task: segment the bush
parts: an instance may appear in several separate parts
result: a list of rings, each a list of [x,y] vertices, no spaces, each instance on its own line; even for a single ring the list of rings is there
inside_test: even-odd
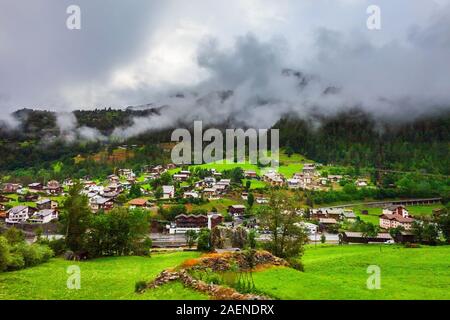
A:
[[[0,236],[0,272],[1,272],[7,269],[8,263],[10,259],[10,247],[9,247],[7,239],[4,237]]]
[[[65,251],[66,248],[64,239],[59,239],[55,240],[52,240],[48,242],[48,245],[53,251],[56,256],[62,255]]]
[[[209,229],[204,229],[206,228],[202,229],[201,229],[198,236],[197,245],[197,249],[200,251],[210,251],[211,249],[211,243],[210,238],[211,233]]]
[[[135,284],[135,292],[138,293],[142,293],[147,287],[147,283],[144,281],[137,281]]]
[[[17,254],[12,254],[10,257],[8,264],[8,266],[7,266],[9,271],[19,270],[25,268],[25,263],[24,259],[21,255]]]
[[[42,245],[29,245],[24,243],[18,245],[13,249],[13,253],[22,256],[26,268],[27,267],[34,266],[47,261],[53,256],[53,252],[48,246]]]
[[[296,259],[289,259],[288,262],[291,268],[292,268],[299,271],[304,272],[304,266],[302,262],[300,260]]]

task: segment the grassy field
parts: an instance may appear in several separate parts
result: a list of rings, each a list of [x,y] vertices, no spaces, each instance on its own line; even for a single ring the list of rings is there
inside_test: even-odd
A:
[[[440,247],[424,247],[416,249],[407,249],[399,246],[359,245],[351,245],[347,246],[339,246],[311,247],[307,248],[303,260],[305,267],[305,273],[289,268],[274,268],[254,273],[256,288],[278,299],[325,299],[329,300],[348,299],[450,299],[450,246]],[[368,265],[376,265],[380,267],[381,273],[381,290],[367,290],[366,282],[368,277],[367,270]]]
[[[47,263],[34,267],[14,272],[0,273],[0,300],[11,299],[55,299],[59,300],[74,299],[152,299],[166,300],[173,299],[207,299],[207,296],[185,288],[179,283],[172,283],[151,291],[141,294],[134,293],[134,286],[136,282],[142,280],[149,281],[164,269],[177,266],[186,259],[197,257],[199,254],[195,252],[177,252],[179,253],[155,254],[150,258],[140,257],[103,258],[85,262],[76,262],[66,261],[60,258],[56,258]],[[68,274],[66,273],[67,267],[74,264],[79,266],[81,271],[81,290],[68,290],[66,284]]]
[[[351,245],[341,246],[321,245],[307,247],[303,259],[306,272],[300,272],[290,268],[276,267],[254,272],[253,276],[257,290],[276,299],[290,300],[319,299],[335,300],[364,299],[450,299],[450,246],[432,247],[423,247],[415,249],[408,249],[394,245]],[[0,300],[9,299],[155,299],[163,300],[174,299],[186,300],[209,299],[206,295],[185,288],[179,283],[171,283],[156,289],[149,290],[143,294],[134,293],[135,282],[142,280],[149,281],[164,269],[177,266],[187,259],[196,257],[200,254],[193,252],[177,252],[165,254],[155,254],[151,258],[137,257],[103,258],[86,262],[76,263],[57,258],[39,266],[19,271],[0,274]],[[66,289],[67,267],[74,264],[79,265],[81,270],[81,290]],[[369,276],[366,268],[371,265],[379,266],[381,271],[381,290],[367,290],[366,282]]]

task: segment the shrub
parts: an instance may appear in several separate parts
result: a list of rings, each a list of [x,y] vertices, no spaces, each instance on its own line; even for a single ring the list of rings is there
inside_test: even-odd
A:
[[[8,263],[10,259],[10,248],[8,244],[8,242],[6,238],[0,236],[0,272],[1,272],[7,269]]]
[[[13,250],[15,254],[22,256],[26,267],[34,266],[41,263],[48,261],[53,255],[53,251],[47,246],[43,245],[29,245],[24,243],[16,246]]]
[[[291,268],[292,268],[299,271],[304,272],[304,266],[302,262],[300,260],[296,259],[289,259],[288,262]]]
[[[209,229],[201,229],[199,234],[198,236],[197,245],[197,249],[200,251],[210,251],[211,249],[211,244],[210,237],[211,233]]]
[[[62,255],[65,251],[66,247],[65,246],[65,240],[61,238],[62,239],[53,240],[49,241],[48,244],[48,245],[53,251],[56,256]]]
[[[15,245],[21,243],[25,241],[25,235],[23,231],[14,227],[8,228],[4,235],[10,245]]]
[[[25,268],[25,263],[24,259],[21,255],[17,254],[11,254],[10,259],[9,259],[7,268],[11,271],[18,270]]]
[[[137,281],[135,284],[135,292],[138,293],[142,293],[147,287],[147,283],[144,281]]]

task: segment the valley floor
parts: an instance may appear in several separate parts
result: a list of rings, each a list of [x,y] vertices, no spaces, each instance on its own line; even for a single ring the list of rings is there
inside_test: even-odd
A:
[[[322,245],[315,247],[311,245],[306,248],[303,260],[306,272],[300,272],[290,268],[271,268],[253,273],[256,289],[276,299],[332,299],[450,299],[450,246],[428,247],[409,249],[395,245],[350,245],[342,246]],[[197,252],[177,252],[165,254],[155,254],[150,258],[136,257],[103,258],[86,262],[76,263],[56,258],[42,265],[20,271],[0,273],[0,299],[57,299],[157,299],[161,300],[178,299],[182,300],[209,299],[205,295],[186,288],[178,283],[172,283],[139,295],[133,292],[136,281],[142,280],[149,281],[164,269],[175,267],[187,259],[198,257]],[[81,288],[77,290],[67,290],[66,282],[68,278],[67,267],[74,264],[79,265],[81,272]],[[368,290],[366,283],[369,276],[366,269],[371,265],[379,266],[381,273],[381,290]]]

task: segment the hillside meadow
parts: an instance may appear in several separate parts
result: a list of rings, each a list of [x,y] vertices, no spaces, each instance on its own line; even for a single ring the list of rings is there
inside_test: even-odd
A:
[[[378,299],[450,299],[450,246],[428,247],[409,249],[395,245],[350,245],[342,246],[322,245],[316,246],[308,245],[303,258],[305,273],[286,267],[269,268],[252,273],[257,291],[275,299],[294,300],[324,299],[329,300]],[[163,300],[176,299],[185,300],[208,299],[206,295],[183,287],[179,282],[171,283],[156,289],[148,290],[143,294],[133,293],[136,281],[150,281],[162,270],[179,266],[184,260],[198,257],[201,254],[194,252],[173,252],[175,253],[155,254],[151,258],[141,257],[111,257],[76,263],[56,258],[47,263],[28,269],[0,274],[0,300],[9,299],[74,299],[151,300],[156,299]],[[67,276],[67,267],[74,264],[81,267],[81,290],[69,290],[66,286]],[[366,282],[369,275],[366,268],[371,265],[379,266],[381,271],[381,290],[367,290]]]

